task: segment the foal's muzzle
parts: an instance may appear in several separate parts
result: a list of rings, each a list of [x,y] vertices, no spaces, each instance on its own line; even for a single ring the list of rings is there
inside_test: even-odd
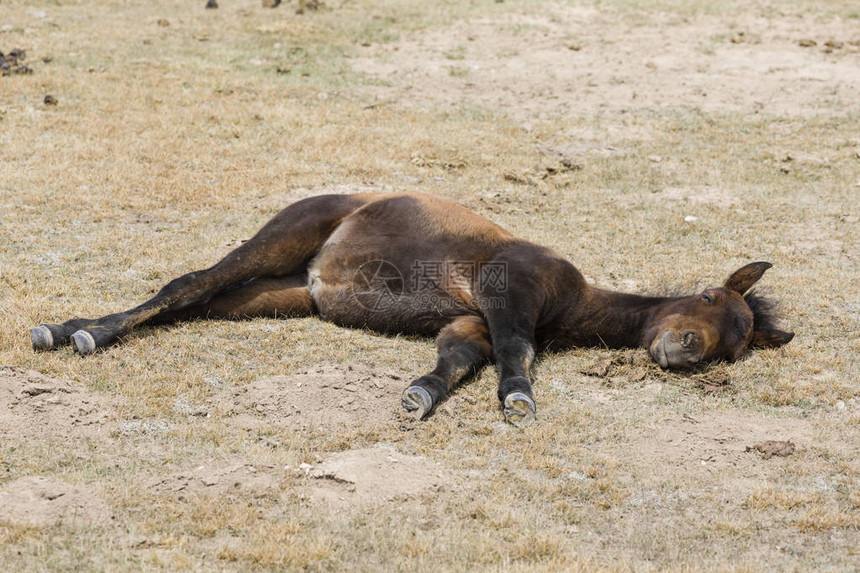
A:
[[[693,367],[702,359],[701,346],[701,336],[694,330],[687,330],[679,331],[675,329],[668,329],[657,335],[650,346],[649,351],[653,359],[663,368],[677,368],[681,369]]]

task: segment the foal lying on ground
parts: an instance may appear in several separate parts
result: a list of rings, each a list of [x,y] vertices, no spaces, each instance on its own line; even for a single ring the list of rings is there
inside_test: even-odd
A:
[[[747,292],[771,265],[765,262],[750,263],[736,271],[722,285],[687,297],[651,297],[607,291],[590,286],[572,264],[551,249],[517,238],[495,224],[447,200],[419,194],[321,195],[300,201],[281,211],[249,240],[209,269],[186,274],[166,284],[156,296],[131,310],[94,319],[74,319],[58,325],[47,324],[31,329],[32,348],[43,351],[71,343],[76,353],[86,355],[119,339],[137,326],[203,318],[238,319],[262,316],[298,317],[315,314],[336,324],[391,333],[415,333],[437,336],[438,358],[435,370],[414,380],[403,392],[402,405],[419,419],[427,415],[459,382],[493,359],[499,371],[498,395],[507,421],[517,424],[531,423],[537,413],[529,376],[536,349],[562,349],[575,346],[644,347],[662,368],[684,368],[714,360],[738,360],[751,347],[778,347],[790,341],[794,334],[775,329],[768,302]]]

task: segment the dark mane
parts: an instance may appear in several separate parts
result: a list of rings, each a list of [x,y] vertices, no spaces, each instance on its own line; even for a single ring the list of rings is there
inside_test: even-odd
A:
[[[753,313],[755,328],[768,330],[777,328],[778,316],[776,303],[768,298],[760,296],[754,288],[745,294],[744,298]]]

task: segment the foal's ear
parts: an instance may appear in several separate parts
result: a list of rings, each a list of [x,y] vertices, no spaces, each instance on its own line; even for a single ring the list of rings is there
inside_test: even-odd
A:
[[[754,331],[749,346],[756,348],[775,348],[786,344],[793,339],[794,333],[771,328]]]
[[[727,289],[735,291],[742,295],[754,284],[761,278],[765,271],[772,267],[772,264],[767,262],[753,262],[735,271],[725,282],[723,286]]]

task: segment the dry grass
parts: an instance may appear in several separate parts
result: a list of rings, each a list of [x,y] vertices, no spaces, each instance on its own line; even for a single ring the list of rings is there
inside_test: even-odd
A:
[[[580,5],[548,1],[464,2],[337,0],[298,16],[292,4],[270,11],[255,0],[222,0],[219,10],[203,10],[204,1],[131,3],[85,0],[77,4],[5,1],[0,22],[0,51],[24,47],[35,74],[0,78],[0,362],[78,381],[92,392],[116,398],[115,428],[108,440],[21,440],[0,442],[0,485],[25,475],[48,475],[90,487],[109,503],[115,519],[109,524],[66,523],[35,527],[0,521],[0,562],[5,570],[679,570],[853,569],[860,544],[860,360],[860,239],[857,201],[860,170],[857,82],[801,78],[784,83],[789,106],[655,104],[641,87],[638,98],[566,110],[564,99],[499,94],[499,105],[489,105],[488,66],[544,49],[544,37],[557,38],[565,56],[629,62],[630,73],[596,78],[596,91],[629,88],[672,66],[624,41],[660,31],[653,48],[698,24],[703,30],[692,49],[706,77],[732,49],[800,51],[795,23],[818,42],[819,65],[858,65],[857,11],[848,3],[640,2],[614,1]],[[536,367],[540,423],[524,432],[500,424],[492,371],[482,373],[421,424],[337,430],[244,429],[224,418],[185,415],[176,403],[199,405],[218,393],[206,378],[240,387],[267,375],[296,373],[311,364],[370,362],[407,380],[434,362],[432,342],[336,328],[315,320],[192,323],[137,332],[121,344],[82,360],[67,351],[33,354],[25,334],[36,324],[115,311],[141,301],[175,275],[211,264],[290,201],[320,192],[414,190],[451,197],[525,237],[556,247],[601,287],[651,292],[716,282],[749,260],[771,260],[764,288],[780,300],[787,327],[799,333],[789,346],[691,376],[662,373],[643,353],[585,349],[544,357]],[[308,480],[292,469],[337,452],[381,443],[438,462],[459,477],[443,490],[342,512],[322,509],[304,497]],[[263,489],[177,495],[152,487],[153,480],[208,463],[239,459],[270,468],[275,479]],[[799,448],[791,457],[761,460],[743,448],[797,430]],[[532,84],[552,94],[552,76],[585,64],[575,60],[555,68],[525,68],[515,90]],[[487,21],[509,40],[506,53],[480,55]],[[732,37],[744,30],[763,40],[734,48]],[[442,71],[422,84],[423,63],[439,61]],[[566,166],[547,146],[570,152],[578,165]],[[370,73],[366,61],[399,71],[392,75]],[[843,41],[846,47],[823,54],[828,39]],[[411,50],[422,55],[405,63],[397,58]],[[600,362],[608,365],[604,375],[588,374]],[[829,96],[809,95],[824,85]]]

